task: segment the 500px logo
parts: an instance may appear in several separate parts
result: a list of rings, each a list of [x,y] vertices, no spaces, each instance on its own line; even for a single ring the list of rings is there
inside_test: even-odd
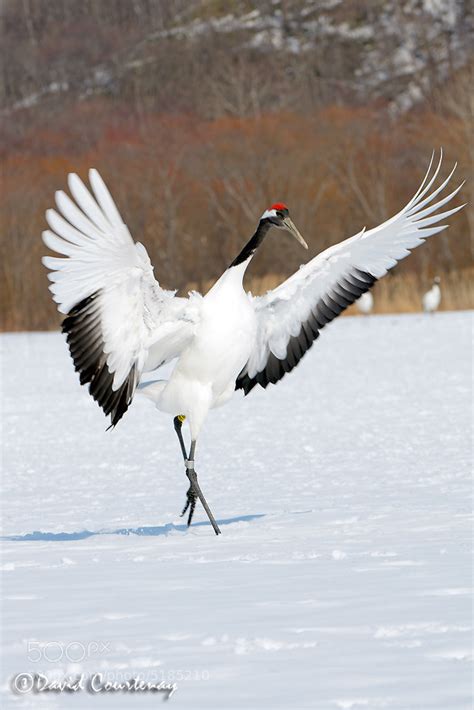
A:
[[[43,661],[54,663],[64,660],[71,662],[80,662],[84,660],[98,655],[102,655],[110,652],[110,642],[96,641],[92,641],[85,643],[77,641],[73,641],[65,643],[55,641],[43,642],[28,640],[27,645],[27,657],[29,662],[36,663]]]

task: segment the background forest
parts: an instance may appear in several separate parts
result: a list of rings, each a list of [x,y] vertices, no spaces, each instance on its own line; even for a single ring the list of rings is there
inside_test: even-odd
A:
[[[282,200],[289,205],[292,217],[310,246],[310,255],[392,215],[408,201],[425,172],[432,150],[443,146],[446,157],[443,174],[458,160],[458,181],[468,178],[472,169],[474,121],[472,38],[472,8],[462,0],[415,0],[358,2],[350,0],[263,0],[259,2],[208,0],[4,0],[0,4],[1,38],[0,46],[1,160],[0,294],[3,330],[57,329],[59,319],[47,289],[46,271],[39,261],[46,250],[41,241],[45,209],[53,205],[54,191],[65,188],[67,172],[76,171],[85,179],[90,166],[100,169],[135,239],[145,243],[163,287],[204,290],[227,266],[253,230],[260,215],[270,203]],[[472,307],[474,212],[470,206],[451,219],[452,227],[414,254],[374,288],[376,312],[416,310],[434,275],[441,275],[444,309]],[[307,258],[292,242],[269,238],[249,270],[247,286],[258,292],[274,286]],[[460,201],[474,203],[472,181],[463,188]]]

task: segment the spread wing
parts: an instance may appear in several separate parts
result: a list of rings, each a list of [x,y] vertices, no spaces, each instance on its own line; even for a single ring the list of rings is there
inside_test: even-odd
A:
[[[442,212],[438,211],[457,194],[462,185],[443,198],[434,201],[451,179],[456,166],[438,188],[430,191],[441,167],[442,151],[438,165],[431,178],[432,158],[426,175],[416,194],[400,212],[376,228],[365,230],[319,254],[278,287],[263,296],[252,299],[258,320],[256,344],[247,363],[237,378],[236,389],[242,388],[247,395],[257,383],[265,388],[270,383],[275,383],[294,368],[319,335],[322,328],[372,287],[374,283],[427,238],[446,228],[437,224],[461,209],[464,205]]]
[[[50,289],[61,313],[68,314],[62,325],[81,384],[89,383],[90,393],[115,425],[128,409],[141,374],[146,365],[149,370],[150,354],[155,366],[175,357],[192,337],[194,313],[188,299],[176,298],[174,292],[163,290],[153,276],[153,269],[144,245],[134,242],[104,182],[96,170],[89,172],[92,194],[76,174],[70,174],[68,180],[69,188],[74,201],[62,191],[56,193],[57,211],[50,209],[45,214],[50,229],[42,234],[47,247],[63,257],[43,257],[43,264],[49,269]]]

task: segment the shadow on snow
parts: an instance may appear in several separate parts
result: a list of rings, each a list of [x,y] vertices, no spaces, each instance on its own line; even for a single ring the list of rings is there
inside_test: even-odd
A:
[[[104,535],[126,535],[149,536],[165,536],[174,531],[184,532],[188,530],[187,524],[177,524],[169,523],[161,526],[155,526],[132,528],[123,528],[111,531],[91,531],[85,530],[77,532],[62,532],[56,533],[36,531],[22,535],[17,535],[3,536],[1,539],[5,541],[69,541],[82,540],[93,536]],[[264,517],[265,514],[252,514],[250,515],[244,515],[231,518],[218,520],[217,523],[221,526],[228,525],[239,522],[247,522]],[[206,526],[210,526],[209,520],[191,524],[191,528]]]

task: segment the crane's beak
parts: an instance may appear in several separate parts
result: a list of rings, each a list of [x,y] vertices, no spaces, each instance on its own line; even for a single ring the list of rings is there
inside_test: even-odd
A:
[[[282,223],[284,228],[291,233],[294,238],[306,249],[308,249],[308,246],[289,216],[284,218]]]

